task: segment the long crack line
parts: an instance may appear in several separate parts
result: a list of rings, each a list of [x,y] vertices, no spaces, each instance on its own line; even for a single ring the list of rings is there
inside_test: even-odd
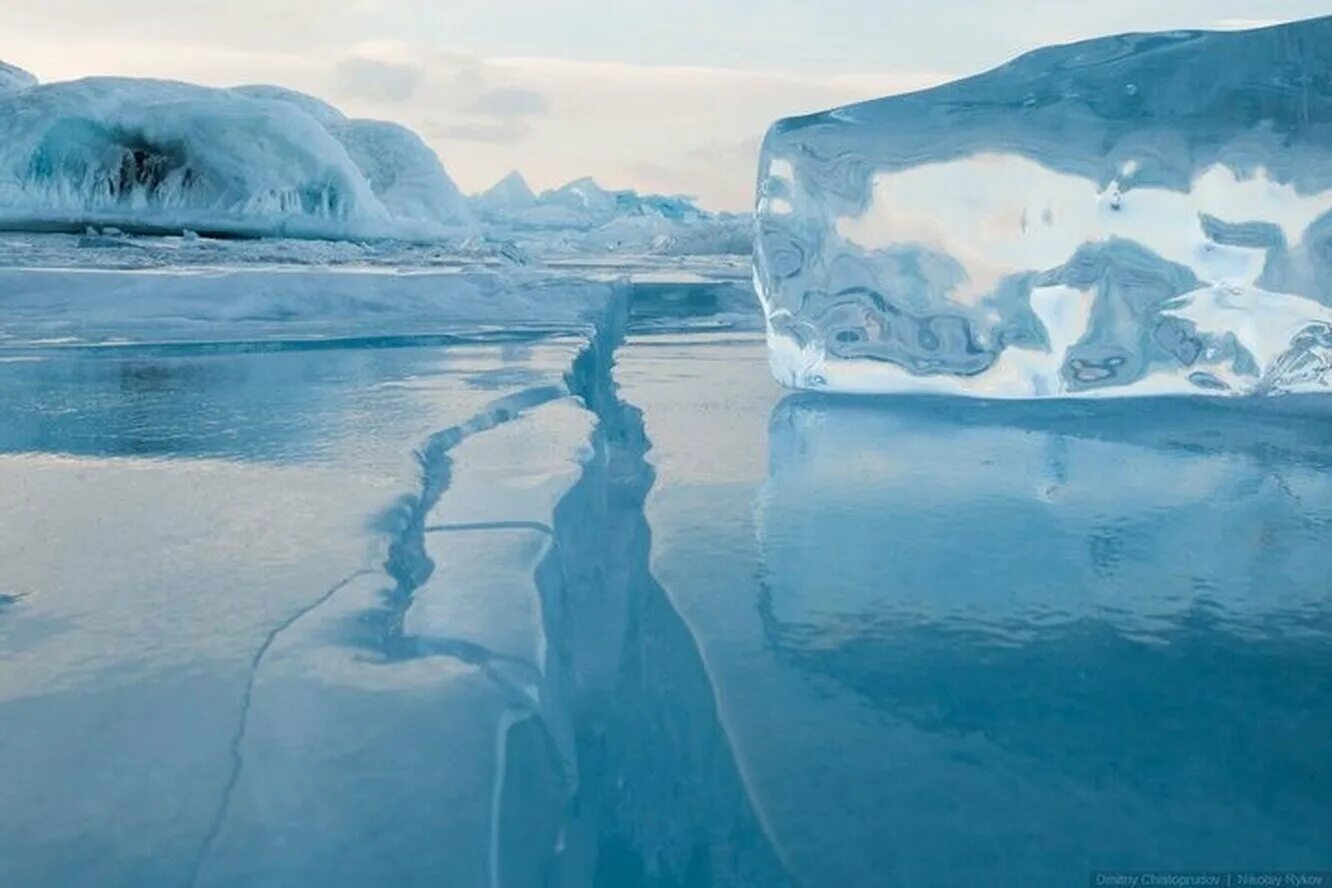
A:
[[[370,570],[363,569],[354,572],[337,583],[321,595],[287,617],[269,632],[251,659],[247,681],[242,698],[240,715],[236,729],[232,736],[229,749],[231,768],[221,799],[191,870],[188,885],[197,885],[204,864],[211,853],[227,816],[243,765],[242,748],[247,729],[254,689],[261,663],[279,636],[305,616],[326,602],[355,579],[370,574]]]

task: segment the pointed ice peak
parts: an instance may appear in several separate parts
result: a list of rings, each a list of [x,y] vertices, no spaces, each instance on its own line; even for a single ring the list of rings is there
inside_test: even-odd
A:
[[[516,169],[511,171],[494,185],[491,190],[501,189],[510,192],[519,192],[531,196],[535,196],[522,174]]]
[[[526,181],[519,171],[513,170],[485,191],[476,197],[477,203],[488,209],[520,209],[536,204],[536,197]]]

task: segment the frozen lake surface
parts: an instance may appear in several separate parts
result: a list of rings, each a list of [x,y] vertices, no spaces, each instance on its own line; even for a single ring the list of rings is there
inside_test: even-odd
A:
[[[1332,410],[1322,399],[1011,404],[787,395],[772,382],[744,269],[668,267],[501,273],[485,269],[286,271],[260,264],[243,272],[146,270],[0,272],[0,885],[1084,885],[1093,870],[1326,869],[1332,834]]]

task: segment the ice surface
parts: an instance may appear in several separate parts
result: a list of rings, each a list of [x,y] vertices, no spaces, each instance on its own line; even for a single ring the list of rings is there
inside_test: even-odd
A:
[[[0,702],[5,752],[0,758],[0,882],[20,884],[386,884],[631,884],[636,868],[679,877],[704,865],[736,884],[770,884],[778,867],[763,847],[709,697],[708,681],[690,637],[649,573],[642,505],[652,478],[636,413],[615,396],[610,360],[627,324],[634,283],[561,277],[263,269],[8,271],[10,342],[0,352]],[[642,319],[717,305],[713,282],[695,282],[705,298],[690,301],[688,284],[656,282]],[[70,343],[29,338],[65,325]],[[432,334],[455,326],[496,340]]]
[[[722,277],[740,282],[752,293],[752,263],[750,253],[698,253],[654,251],[650,243],[642,248],[582,250],[562,232],[468,231],[460,230],[433,240],[335,240],[268,237],[255,239],[217,238],[186,232],[177,235],[155,236],[105,230],[71,233],[0,231],[0,268],[156,270],[174,271],[227,268],[291,268],[302,266],[320,269],[395,271],[486,270],[528,276],[533,274],[593,276],[608,279],[621,276],[638,278],[649,275],[671,280]],[[763,321],[755,302],[754,318]]]
[[[458,421],[496,396],[493,370],[507,366],[520,387],[532,380],[559,381],[571,350],[493,345],[310,352],[212,353],[202,346],[176,355],[106,354],[99,358],[71,354],[0,366],[0,505],[1,588],[20,596],[0,623],[0,708],[6,728],[0,783],[0,882],[7,884],[187,884],[233,771],[231,744],[251,753],[250,738],[238,736],[251,701],[266,704],[273,697],[245,691],[253,674],[264,689],[261,644],[286,651],[282,627],[354,573],[378,567],[383,557],[371,519],[418,482],[413,447],[442,424]],[[290,697],[278,701],[288,720],[318,708]],[[280,745],[245,761],[263,773],[268,761],[282,762]],[[344,725],[330,751],[354,750],[356,735]],[[392,737],[395,753],[408,755],[408,731]],[[278,824],[279,839],[298,831],[294,822]],[[454,746],[454,760],[483,753]],[[249,859],[265,860],[263,845],[248,848]],[[435,699],[448,698],[448,684],[434,684]],[[323,670],[325,684],[337,687],[337,673]],[[381,672],[383,685],[408,682]],[[269,723],[255,721],[261,741]],[[372,592],[389,585],[380,573]],[[489,769],[475,779],[489,785]]]
[[[394,124],[350,119],[320,100],[278,87],[248,86],[232,90],[207,88],[183,83],[125,78],[95,78],[36,86],[7,70],[0,96],[0,224],[12,228],[80,228],[89,224],[153,231],[192,230],[243,235],[279,235],[329,237],[432,237],[471,220],[466,203],[432,151],[412,132]]]
[[[755,277],[768,315],[771,368],[782,383],[801,388],[875,392],[932,392],[1006,398],[1180,393],[1209,395],[1322,391],[1332,382],[1332,17],[1246,32],[1134,34],[1042,49],[985,74],[926,91],[779,121],[766,136],[760,163]]]
[[[454,482],[425,517],[424,548],[437,570],[415,593],[404,616],[403,635],[423,647],[461,642],[480,645],[521,671],[525,682],[546,672],[547,644],[543,627],[538,579],[540,563],[550,555],[556,506],[580,477],[593,417],[571,397],[560,397],[540,405],[457,448],[453,457]],[[469,564],[465,578],[455,567]]]
[[[17,267],[0,267],[0,359],[28,359],[38,352],[62,349],[130,348],[144,351],[180,349],[191,343],[206,343],[215,350],[280,350],[488,341],[526,341],[555,334],[583,335],[619,288],[633,293],[632,323],[643,329],[755,328],[761,319],[749,279],[748,263],[736,257],[573,257],[559,264],[511,265],[487,256],[468,261],[446,246],[279,240],[238,240],[37,234],[0,236],[0,265],[15,261]]]
[[[33,348],[141,345],[205,341],[213,344],[247,342],[312,348],[329,341],[435,337],[522,339],[553,332],[584,329],[604,306],[616,285],[535,274],[517,277],[488,270],[427,269],[398,273],[362,269],[276,268],[223,268],[195,270],[37,269],[0,269],[0,349],[16,352]]]
[[[933,398],[782,397],[765,370],[763,336],[726,327],[746,295],[736,281],[656,272],[646,280],[584,262],[551,274],[262,268],[13,272],[0,289],[27,295],[2,311],[16,337],[0,353],[0,884],[532,885],[1063,884],[1097,866],[1318,867],[1325,855],[1332,709],[1328,404],[1317,398],[980,404]],[[75,344],[28,339],[63,327]]]
[[[632,340],[618,355],[621,396],[641,410],[657,481],[647,504],[654,573],[697,641],[747,793],[793,884],[1063,885],[1099,867],[1149,868],[1164,859],[1237,870],[1275,859],[1292,868],[1317,865],[1332,818],[1322,800],[1328,781],[1329,719],[1321,713],[1329,691],[1332,602],[1328,594],[1329,404],[1320,397],[1232,400],[1169,398],[1091,402],[979,403],[930,396],[855,398],[772,392],[760,337],[696,335]],[[1294,734],[1273,741],[1272,723],[1288,724]]]

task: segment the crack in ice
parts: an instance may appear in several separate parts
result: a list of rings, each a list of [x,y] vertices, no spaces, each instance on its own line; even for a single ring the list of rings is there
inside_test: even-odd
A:
[[[242,747],[246,734],[255,684],[262,661],[278,637],[302,618],[326,602],[355,579],[370,574],[370,570],[360,569],[347,576],[315,599],[293,613],[270,630],[250,661],[247,680],[241,702],[240,716],[229,746],[231,769],[219,803],[195,861],[187,884],[194,886],[198,884],[201,871],[220,833],[230,807],[233,794],[243,766]]]
[[[527,530],[541,533],[549,536],[553,532],[551,527],[546,523],[535,521],[490,521],[486,522],[461,522],[432,525],[424,527],[424,533],[443,533],[498,530]]]

